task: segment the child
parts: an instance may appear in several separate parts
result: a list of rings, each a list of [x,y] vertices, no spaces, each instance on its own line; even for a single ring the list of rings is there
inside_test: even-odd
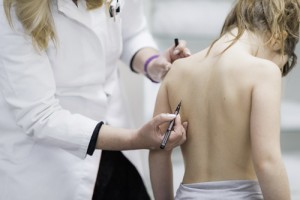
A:
[[[187,136],[187,142],[180,146],[184,161],[185,171],[182,183],[177,191],[175,199],[191,199],[204,200],[215,199],[230,200],[241,199],[245,200],[270,199],[286,200],[290,199],[290,193],[287,174],[281,157],[280,140],[280,114],[281,80],[294,66],[296,62],[295,47],[298,41],[299,33],[299,14],[300,4],[298,0],[238,0],[225,21],[220,37],[204,50],[189,57],[176,61],[161,85],[157,98],[154,114],[174,112],[178,103],[182,101],[180,114],[183,121],[189,121],[189,126]],[[155,200],[169,200],[174,198],[173,192],[172,177],[171,151],[152,150],[149,154],[151,179]],[[162,131],[166,129],[166,125],[160,127]]]

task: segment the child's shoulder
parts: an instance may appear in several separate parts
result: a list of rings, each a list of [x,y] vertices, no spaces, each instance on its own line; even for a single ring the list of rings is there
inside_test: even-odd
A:
[[[247,60],[250,62],[245,62],[244,65],[243,69],[244,69],[241,76],[245,81],[249,81],[249,79],[253,86],[258,86],[266,83],[270,84],[278,82],[281,82],[282,74],[280,69],[278,65],[277,65],[273,62],[269,60],[258,58],[254,58],[250,60]]]
[[[281,77],[282,75],[281,71],[278,65],[277,65],[273,62],[269,60],[257,58],[252,60],[254,61],[247,64],[251,66],[248,66],[248,67],[255,75],[263,79],[264,79],[267,77],[273,76],[277,77]]]

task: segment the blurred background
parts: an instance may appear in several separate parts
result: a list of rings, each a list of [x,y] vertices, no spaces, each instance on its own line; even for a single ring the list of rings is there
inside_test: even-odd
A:
[[[156,41],[162,51],[173,44],[175,36],[176,37],[187,41],[188,46],[193,53],[197,52],[206,47],[219,35],[224,20],[234,1],[229,0],[143,0],[145,5],[145,11],[148,22],[149,28],[153,34]],[[299,85],[300,87],[300,61],[296,67],[283,81],[283,91],[281,115],[282,144],[283,156],[286,166],[289,178],[293,200],[300,200],[300,174],[299,172],[300,166],[300,98]],[[154,106],[156,95],[160,84],[154,84],[142,76],[131,73],[128,67],[121,65],[120,70],[121,78],[123,82],[125,96],[134,126],[138,127],[151,118]],[[182,178],[184,168],[179,147],[173,151],[174,189],[175,192],[178,187]],[[298,57],[300,57],[300,48],[299,44],[297,50]],[[150,183],[148,181],[147,186],[151,193]],[[147,163],[147,155],[142,158]]]

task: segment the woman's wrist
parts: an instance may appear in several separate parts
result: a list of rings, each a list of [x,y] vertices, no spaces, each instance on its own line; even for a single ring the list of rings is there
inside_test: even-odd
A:
[[[160,56],[159,54],[155,54],[151,56],[145,61],[144,66],[144,73],[147,78],[152,82],[155,83],[159,83],[159,81],[154,80],[151,76],[149,72],[149,66],[151,62],[152,62]]]
[[[143,144],[140,143],[140,138],[138,135],[138,130],[134,129],[115,128],[107,125],[103,125],[100,130],[96,146],[97,149],[108,150],[132,150],[137,149],[143,145]]]
[[[144,66],[146,62],[151,56],[159,54],[157,53],[159,52],[155,49],[146,47],[139,50],[137,52],[133,57],[131,63],[131,67],[133,71],[141,74],[145,74],[144,70]]]
[[[130,137],[129,142],[133,148],[134,149],[146,149],[146,147],[145,147],[143,139],[140,136],[140,129],[134,129],[133,131],[132,129],[132,134],[130,134]]]

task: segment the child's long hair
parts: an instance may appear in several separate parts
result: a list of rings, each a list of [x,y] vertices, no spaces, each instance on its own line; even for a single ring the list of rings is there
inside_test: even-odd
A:
[[[237,35],[230,45],[225,50],[225,51],[233,45],[242,35],[246,30],[262,35],[268,38],[265,44],[276,44],[279,48],[278,52],[282,55],[286,54],[289,58],[289,62],[284,66],[282,75],[284,76],[295,66],[297,58],[296,54],[294,52],[299,39],[299,29],[300,7],[300,0],[238,0],[233,8],[228,15],[225,21],[219,38],[212,43],[210,50],[214,43],[224,35],[229,32],[234,28],[238,29]]]
[[[56,41],[56,36],[50,7],[52,0],[3,0],[5,12],[8,20],[11,25],[13,25],[11,15],[12,7],[15,11],[16,15],[23,26],[27,34],[31,36],[33,41],[33,45],[40,50],[45,50],[48,46],[49,40]],[[104,0],[86,0],[87,8],[92,9],[97,8],[102,6]]]

